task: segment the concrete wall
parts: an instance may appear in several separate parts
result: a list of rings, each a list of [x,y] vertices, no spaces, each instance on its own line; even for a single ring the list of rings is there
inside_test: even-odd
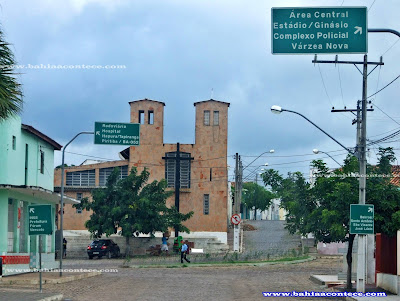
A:
[[[77,235],[75,236],[65,236],[68,242],[67,245],[67,258],[82,258],[87,257],[87,247],[93,239],[86,235]],[[228,246],[215,238],[196,238],[183,235],[183,239],[194,242],[196,248],[204,249],[204,253],[219,253],[228,251]],[[152,246],[161,245],[161,237],[149,238],[151,237],[135,237],[130,239],[130,256],[139,255],[146,255],[146,249],[148,249]],[[125,254],[126,246],[126,238],[116,235],[112,235],[110,238],[102,237],[105,239],[112,239],[120,248],[121,254]],[[173,240],[172,236],[168,241],[169,245],[169,249],[172,254]]]
[[[21,129],[21,119],[17,116],[8,119],[0,123],[0,184],[36,186],[53,191],[54,165],[54,148],[48,143],[26,131]],[[41,149],[44,153],[44,172],[40,173],[40,153]],[[25,181],[26,144],[28,147],[27,181]],[[14,135],[16,142],[16,146],[14,150],[12,143]]]
[[[65,204],[64,213],[63,228],[70,230],[86,230],[85,223],[90,217],[93,212],[84,210],[80,213],[74,208],[69,204]],[[99,184],[99,170],[103,168],[116,167],[128,165],[128,160],[120,160],[118,161],[113,161],[101,163],[70,167],[64,169],[64,184],[66,181],[66,176],[67,172],[72,172],[84,170],[95,170],[95,182],[97,187]],[[91,192],[91,188],[83,187],[75,187],[65,186],[64,192],[66,196],[76,199],[78,193],[81,193],[83,198],[88,197],[90,201],[92,198]],[[56,191],[60,191],[61,181],[61,168],[54,169],[54,186]]]
[[[400,231],[397,231],[397,275],[400,276]]]
[[[395,275],[388,274],[382,273],[377,273],[377,281],[376,285],[394,294],[399,294],[400,278],[399,276]]]
[[[19,116],[15,116],[1,122],[0,123],[0,184],[24,185],[24,175],[25,153],[25,146],[21,138],[22,135],[21,130],[21,120]],[[16,149],[14,150],[12,146],[12,137],[16,136]]]
[[[0,242],[0,253],[2,252],[6,252],[7,250],[7,244],[8,224],[8,191],[6,190],[0,190]]]

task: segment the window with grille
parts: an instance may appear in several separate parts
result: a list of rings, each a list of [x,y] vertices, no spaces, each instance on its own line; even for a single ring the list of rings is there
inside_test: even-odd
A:
[[[66,177],[66,185],[69,186],[91,186],[91,187],[95,186],[95,171],[94,169],[92,170],[88,170],[72,172],[67,172]]]
[[[82,201],[83,195],[82,193],[81,193],[77,193],[76,198],[76,199],[80,201],[81,199]],[[81,214],[82,212],[82,208],[76,208],[76,213]]]
[[[209,215],[209,194],[204,194],[203,197],[203,214],[205,215]]]
[[[14,215],[15,217],[14,206],[14,202],[12,199],[8,199],[8,223],[7,242],[7,251],[11,253],[14,252],[14,233],[16,229],[15,228]]]
[[[114,167],[109,167],[111,168],[103,168],[99,170],[99,186],[106,186],[107,180],[109,176],[110,176],[114,169]],[[123,179],[127,177],[128,175],[128,165],[123,165],[125,166],[120,166],[118,167],[119,171],[119,179]]]
[[[25,218],[27,210],[27,203],[23,201],[19,201],[20,206],[18,209],[18,215],[20,216],[19,221],[20,222],[19,227],[20,231],[19,236],[20,236],[19,241],[19,252],[22,253],[26,253],[27,251],[27,239],[28,239],[26,231],[26,222],[29,220]]]
[[[213,114],[213,125],[219,125],[219,111],[214,111]]]
[[[175,187],[176,163],[176,152],[170,152],[165,154],[166,159],[165,164],[165,178],[167,181],[168,187]],[[180,160],[180,188],[190,188],[190,184],[191,176],[190,178],[191,168],[191,160],[187,159],[185,160]],[[180,158],[190,158],[191,154],[189,153],[180,152]]]
[[[209,110],[205,110],[204,113],[204,125],[209,126],[210,124],[210,112]]]
[[[44,160],[45,158],[44,151],[40,150],[40,173],[43,174],[44,174]]]
[[[16,136],[12,136],[12,149],[15,150],[16,150]]]

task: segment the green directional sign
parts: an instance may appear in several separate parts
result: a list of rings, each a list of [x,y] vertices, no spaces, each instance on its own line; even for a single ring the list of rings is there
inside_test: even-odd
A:
[[[272,54],[324,54],[333,53],[337,54],[360,53],[367,53],[367,7],[296,7],[294,8],[272,8],[271,24],[272,32]]]
[[[29,223],[29,235],[33,235],[52,234],[53,230],[52,215],[51,205],[32,205],[28,207]]]
[[[350,207],[350,234],[374,234],[374,205],[351,204]]]
[[[140,124],[126,123],[100,122],[95,122],[95,128],[94,143],[97,144],[123,145],[137,146],[140,145]]]

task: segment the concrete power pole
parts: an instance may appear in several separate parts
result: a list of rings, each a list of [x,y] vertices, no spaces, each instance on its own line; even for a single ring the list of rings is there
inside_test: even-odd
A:
[[[366,157],[366,134],[367,100],[367,86],[368,66],[367,55],[364,55],[363,74],[362,104],[361,105],[361,125],[359,141],[359,164],[360,168],[359,191],[359,204],[365,204],[366,200],[366,166],[367,162]],[[363,234],[358,234],[358,247],[357,270],[357,291],[365,293],[366,274],[366,270],[367,262],[366,258],[367,250],[367,246],[366,242],[367,236]]]
[[[235,158],[236,161],[235,168],[235,200],[234,213],[240,215],[240,208],[242,189],[242,169],[243,171],[241,160],[240,162],[240,157],[237,152]],[[240,228],[240,224],[238,225],[234,225],[234,234],[233,251],[239,251],[239,242]]]

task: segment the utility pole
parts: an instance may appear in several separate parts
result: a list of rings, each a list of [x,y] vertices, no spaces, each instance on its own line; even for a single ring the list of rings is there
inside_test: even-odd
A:
[[[242,189],[242,164],[240,160],[240,156],[236,152],[235,159],[235,200],[234,213],[240,215],[240,208]],[[239,242],[240,228],[240,224],[238,225],[234,225],[234,236],[233,247],[233,251],[239,251]]]
[[[238,186],[239,188],[239,158],[238,153],[236,153],[235,158],[235,192],[234,197],[235,201],[234,208],[234,213],[238,215],[240,207],[238,207],[239,201],[238,190],[239,192]]]
[[[368,65],[375,65],[374,69],[378,66],[385,65],[382,61],[382,57],[380,58],[380,62],[368,62],[366,53],[362,62],[340,61],[338,60],[338,56],[335,57],[335,61],[321,61],[317,60],[317,56],[316,54],[313,63],[323,63],[346,64],[353,64],[363,76],[362,92],[361,109],[360,113],[360,101],[357,102],[357,123],[356,154],[359,161],[359,204],[365,204],[366,200],[366,163],[367,165],[366,156],[366,127],[367,111],[372,110],[367,108],[367,87],[368,69]],[[367,236],[362,234],[358,234],[357,270],[357,291],[365,293],[365,287],[367,271],[366,266],[367,268]],[[332,110],[332,112],[354,111],[356,110]],[[363,71],[361,72],[357,65],[363,65]]]
[[[238,214],[240,214],[241,202],[242,197],[243,181],[243,167],[242,162],[240,156],[239,157],[239,189],[238,194],[239,198],[238,209]]]
[[[362,102],[361,107],[362,107],[361,118],[361,126],[359,140],[359,162],[360,166],[359,191],[359,204],[365,204],[366,200],[366,166],[367,162],[366,157],[366,132],[367,110],[367,86],[368,66],[367,55],[364,55],[363,74]],[[367,248],[366,240],[367,236],[364,234],[358,234],[358,244],[357,279],[357,291],[365,293],[366,274],[366,270],[367,262],[366,258]]]

